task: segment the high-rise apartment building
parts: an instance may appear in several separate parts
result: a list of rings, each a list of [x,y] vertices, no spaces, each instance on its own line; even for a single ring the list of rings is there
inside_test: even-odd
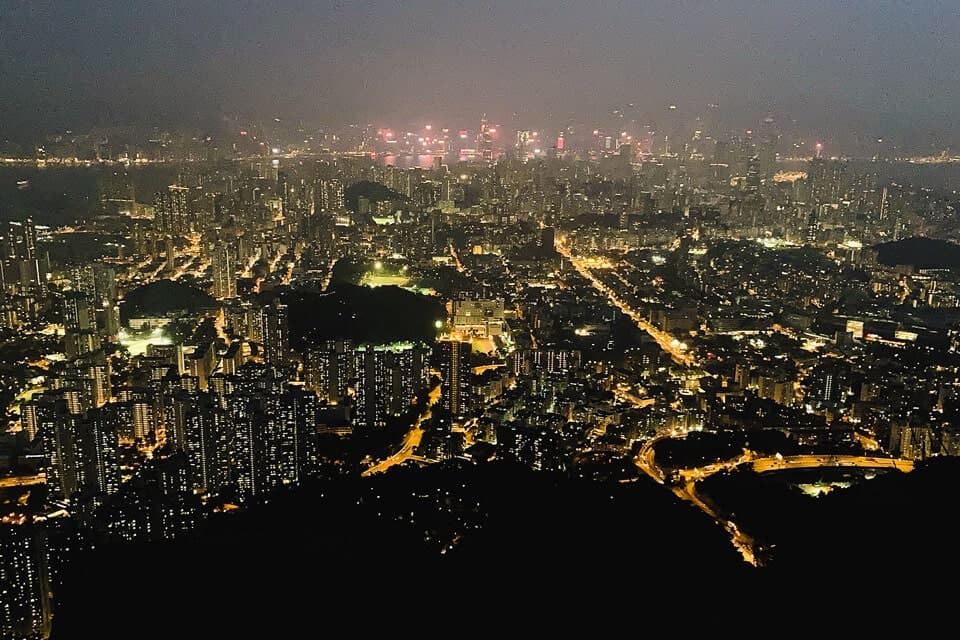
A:
[[[261,311],[261,328],[260,335],[264,352],[264,360],[277,366],[284,364],[289,356],[289,325],[288,306],[275,299],[271,304],[264,307]]]
[[[437,345],[441,378],[441,401],[443,409],[455,420],[465,417],[471,406],[471,387],[472,371],[469,359],[472,346],[470,341],[463,341],[454,338],[440,340]]]
[[[154,218],[156,230],[163,234],[174,236],[178,236],[192,231],[194,226],[190,217],[188,201],[189,188],[176,185],[169,185],[166,191],[157,192],[154,203]]]
[[[381,427],[386,425],[388,417],[401,415],[408,407],[417,394],[425,388],[429,375],[427,349],[409,342],[387,345],[361,345],[354,350],[354,368],[356,377],[355,398],[353,421],[355,425],[366,427]]]

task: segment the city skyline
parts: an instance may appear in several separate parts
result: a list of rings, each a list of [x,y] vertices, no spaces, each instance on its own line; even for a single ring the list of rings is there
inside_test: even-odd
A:
[[[956,147],[957,74],[956,15],[945,2],[903,3],[865,10],[845,3],[813,0],[787,4],[743,1],[710,4],[584,5],[438,3],[422,0],[401,5],[380,0],[362,5],[328,2],[231,5],[229,12],[217,4],[103,2],[96,12],[82,3],[10,2],[0,42],[0,66],[7,79],[0,91],[0,135],[10,139],[55,130],[124,125],[145,127],[217,129],[225,118],[300,120],[314,127],[388,121],[404,127],[447,119],[462,127],[484,112],[506,127],[560,130],[572,123],[600,124],[623,116],[659,126],[670,116],[689,124],[697,117],[715,118],[727,131],[751,127],[771,113],[782,127],[850,149],[881,137],[912,151]]]

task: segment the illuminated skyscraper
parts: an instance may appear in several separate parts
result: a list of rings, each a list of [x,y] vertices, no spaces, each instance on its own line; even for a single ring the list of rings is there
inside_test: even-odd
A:
[[[287,389],[285,382],[272,367],[250,364],[243,366],[233,378],[234,392],[227,397],[231,434],[230,479],[242,496],[249,497],[261,494],[282,485],[296,484],[301,480],[304,466],[311,456],[309,452],[316,421],[317,398],[315,394],[298,389]]]
[[[497,130],[487,122],[486,114],[482,115],[480,129],[478,136],[478,150],[482,159],[489,161],[493,161],[493,137]]]
[[[354,375],[353,370],[354,361],[353,356],[353,346],[350,341],[339,340],[328,341],[319,347],[310,350],[307,355],[306,372],[306,379],[307,387],[313,390],[323,399],[331,403],[336,403],[342,400],[346,395],[349,384]]]
[[[331,179],[327,180],[321,180],[318,184],[319,198],[317,198],[321,210],[326,211],[338,211],[343,209],[345,204],[343,183],[338,179]]]
[[[93,326],[92,322],[94,317],[92,310],[91,300],[88,295],[78,292],[67,292],[64,296],[62,305],[63,323],[66,331],[79,331],[90,330]]]
[[[354,351],[354,367],[356,378],[356,400],[354,408],[353,421],[355,425],[367,427],[385,427],[388,417],[401,415],[418,393],[424,389],[429,375],[427,352],[425,348],[409,343],[387,345],[360,345]]]
[[[0,524],[0,637],[30,640],[50,637],[51,626],[50,584],[47,565],[48,547],[46,536],[42,529],[29,525],[16,526]]]
[[[55,401],[55,395],[47,393],[43,393],[35,395],[28,401],[21,405],[21,419],[23,427],[27,434],[30,441],[34,440],[44,423],[50,424],[54,419]]]
[[[85,409],[102,407],[110,399],[112,392],[111,375],[112,371],[111,360],[101,351],[96,351],[82,356],[70,364],[64,371],[61,377],[51,380],[53,388],[67,388],[79,390],[81,403]]]
[[[188,188],[176,185],[169,185],[166,191],[157,192],[155,197],[154,212],[155,228],[161,233],[174,236],[182,235],[192,230],[192,222],[189,215],[188,202]]]
[[[52,420],[42,426],[41,436],[45,453],[48,459],[47,480],[52,495],[68,500],[81,491],[95,495],[111,494],[117,491],[120,483],[119,470],[118,415],[113,411],[92,409],[84,416],[69,415],[65,405],[59,404]]]
[[[12,288],[25,292],[45,292],[45,272],[41,267],[37,250],[37,230],[31,218],[21,221],[9,221],[0,230],[0,284],[8,288]]]
[[[515,147],[516,157],[521,160],[525,159],[527,154],[527,147],[531,137],[531,132],[528,130],[516,130],[516,138]]]
[[[94,300],[96,304],[112,303],[117,301],[118,297],[116,282],[116,273],[112,266],[100,263],[96,263],[92,266],[94,286]]]
[[[438,342],[440,370],[442,380],[441,385],[441,399],[443,409],[451,415],[454,420],[463,418],[470,409],[471,401],[471,377],[472,372],[469,359],[472,346],[470,341],[461,341],[457,339],[443,339]]]
[[[274,299],[273,303],[261,309],[261,338],[264,350],[264,360],[279,366],[286,362],[289,352],[288,307],[278,299]]]
[[[188,395],[185,399],[195,401],[195,406],[186,412],[182,443],[177,442],[178,447],[186,452],[188,477],[191,489],[198,492],[215,493],[219,491],[227,479],[229,464],[229,447],[232,434],[232,427],[230,417],[219,405],[216,398],[211,394]]]

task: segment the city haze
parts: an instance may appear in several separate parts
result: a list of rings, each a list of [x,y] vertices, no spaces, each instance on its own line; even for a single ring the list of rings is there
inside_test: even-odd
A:
[[[15,139],[58,128],[123,125],[216,128],[225,116],[292,119],[325,126],[368,121],[406,126],[440,120],[456,127],[474,125],[484,111],[503,126],[557,128],[580,122],[602,124],[620,116],[658,124],[676,104],[675,116],[686,122],[708,114],[729,128],[747,128],[771,114],[781,128],[819,137],[851,153],[867,153],[879,137],[915,153],[954,146],[958,129],[948,115],[957,112],[960,50],[955,37],[960,21],[950,2],[897,3],[873,8],[832,1],[768,3],[750,1],[621,3],[487,2],[296,2],[29,2],[5,0],[0,15],[0,138]]]

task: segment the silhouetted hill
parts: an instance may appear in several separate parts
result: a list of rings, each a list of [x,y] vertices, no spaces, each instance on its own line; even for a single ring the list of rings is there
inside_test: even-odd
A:
[[[126,293],[121,304],[121,318],[125,322],[134,317],[151,316],[159,316],[174,312],[181,311],[189,313],[195,313],[215,306],[215,300],[206,292],[173,280],[165,279],[141,286]]]
[[[910,474],[888,473],[844,490],[833,492],[815,500],[815,509],[808,509],[803,518],[796,518],[783,534],[783,541],[772,565],[776,572],[788,575],[799,571],[852,572],[886,580],[918,578],[932,572],[956,575],[960,568],[960,557],[955,551],[955,541],[960,539],[960,519],[956,518],[955,507],[960,476],[960,458],[935,458],[921,464]]]
[[[562,601],[579,608],[578,619],[625,613],[638,599],[649,606],[653,598],[672,598],[683,585],[721,578],[732,580],[748,571],[715,523],[647,479],[627,484],[578,481],[492,463],[486,466],[455,469],[396,470],[375,478],[326,480],[277,496],[270,503],[215,520],[195,541],[149,547],[125,546],[98,547],[76,566],[56,622],[55,639],[83,637],[124,637],[142,624],[150,634],[172,633],[184,637],[254,637],[251,630],[272,626],[270,638],[313,637],[319,631],[350,630],[366,635],[380,626],[438,631],[450,624],[468,624],[474,616],[497,623],[555,625],[566,619]],[[440,554],[441,545],[456,540],[451,549]]]
[[[365,634],[400,628],[438,635],[456,626],[569,631],[585,627],[595,632],[621,624],[665,626],[677,633],[728,629],[744,623],[761,630],[796,625],[868,624],[882,619],[884,603],[920,607],[957,573],[958,563],[953,549],[960,527],[952,516],[960,459],[937,459],[921,465],[911,474],[892,473],[799,505],[772,488],[752,490],[743,478],[740,510],[752,499],[755,513],[781,520],[773,562],[759,569],[744,564],[731,545],[727,532],[698,510],[644,477],[629,483],[583,481],[494,462],[477,467],[395,468],[383,476],[329,478],[272,496],[268,503],[211,519],[193,540],[157,545],[102,545],[82,556],[69,572],[55,620],[53,640],[81,637],[256,637],[297,638],[344,631]]]
[[[364,197],[371,202],[396,201],[402,201],[407,200],[406,196],[397,192],[378,182],[368,181],[360,181],[349,186],[344,192],[344,196],[346,207],[355,213],[359,213],[359,198]]]
[[[924,237],[912,237],[898,241],[879,244],[874,247],[878,252],[877,258],[880,263],[891,266],[898,265],[911,265],[917,268],[960,268],[960,245],[947,241]]]
[[[289,307],[289,326],[292,346],[298,350],[327,339],[351,339],[357,342],[380,343],[399,341],[419,341],[432,343],[436,336],[435,321],[447,315],[442,305],[437,299],[411,292],[395,286],[386,286],[373,288],[343,284],[334,285],[327,292],[287,291],[282,294],[282,299]],[[272,296],[264,296],[263,301]]]

